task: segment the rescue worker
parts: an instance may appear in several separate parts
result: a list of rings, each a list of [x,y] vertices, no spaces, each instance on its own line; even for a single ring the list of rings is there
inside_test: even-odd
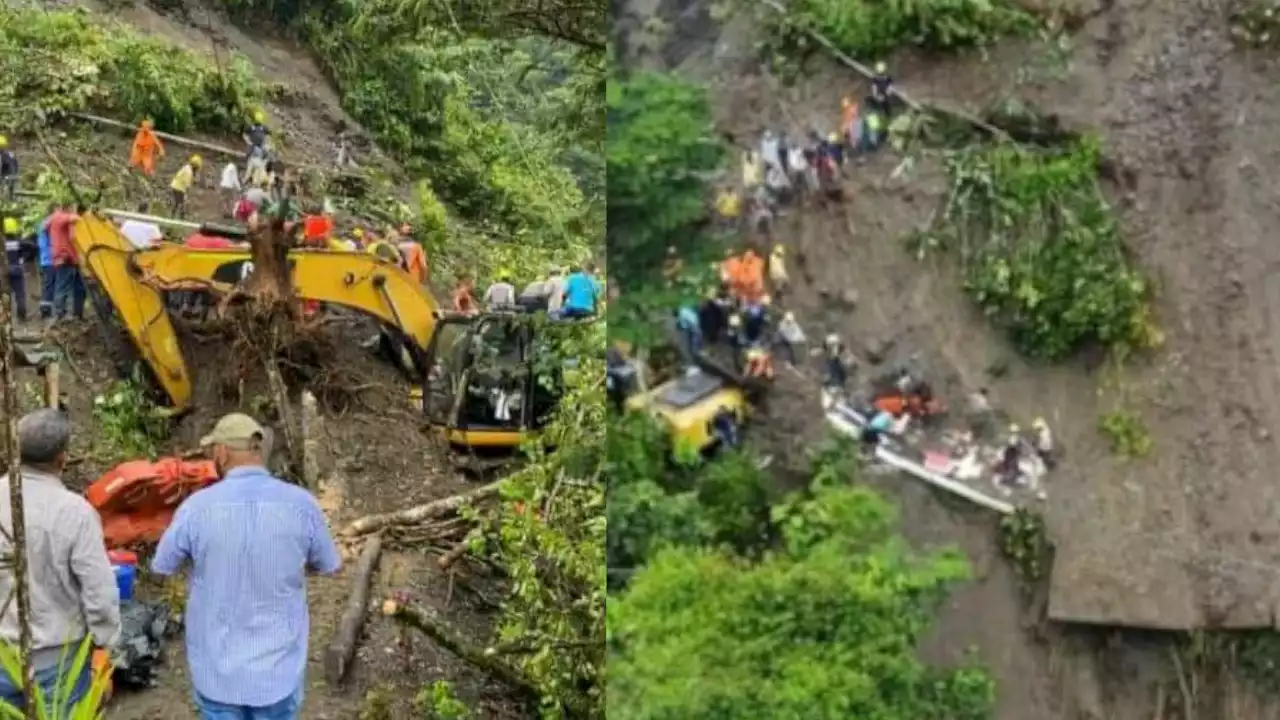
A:
[[[253,121],[242,136],[248,147],[246,155],[247,161],[257,154],[265,158],[268,152],[267,148],[270,132],[265,123],[265,114],[261,111],[256,111],[253,116]]]
[[[721,302],[724,292],[723,288],[709,292],[700,305],[698,311],[700,333],[706,342],[714,344],[720,341],[727,328],[728,312],[727,304]]]
[[[129,163],[130,167],[139,169],[148,179],[154,175],[156,159],[165,156],[165,147],[153,130],[154,124],[152,120],[148,118],[141,122],[136,133],[131,147]]]
[[[737,223],[741,215],[741,200],[739,194],[731,190],[727,189],[719,194],[715,203],[716,211],[719,218],[724,224],[732,226]]]
[[[768,273],[771,286],[774,294],[780,296],[788,289],[789,279],[785,262],[785,246],[777,242],[773,247],[768,262]]]
[[[317,248],[326,248],[333,229],[333,219],[329,215],[317,212],[313,212],[303,218],[303,246]]]
[[[737,415],[733,410],[726,406],[721,406],[713,417],[711,423],[713,436],[718,439],[722,448],[731,449],[737,446],[739,442]]]
[[[1054,455],[1054,442],[1052,434],[1044,418],[1036,418],[1031,425],[1035,435],[1034,448],[1047,469],[1052,469],[1057,464]]]
[[[742,314],[743,322],[743,336],[745,344],[754,345],[762,342],[767,318],[767,312],[768,296],[764,296],[756,301],[747,303]]]
[[[873,410],[862,430],[861,439],[865,450],[872,451],[880,444],[884,436],[893,429],[894,417],[889,413],[882,410]]]
[[[765,349],[759,346],[748,349],[746,357],[747,362],[744,372],[746,377],[770,380],[774,379],[774,371],[771,354]]]
[[[1021,484],[1021,478],[1022,474],[1020,464],[1022,453],[1022,440],[1019,427],[1014,423],[1008,427],[1009,435],[1003,448],[997,467],[997,474],[1000,481],[1008,486],[1017,486]]]
[[[49,234],[55,277],[54,320],[63,320],[70,313],[78,320],[83,320],[86,297],[86,287],[78,266],[78,254],[73,241],[73,225],[85,211],[85,207],[64,204],[45,221]]]
[[[890,114],[891,95],[893,91],[893,81],[887,70],[887,64],[882,61],[877,61],[874,66],[871,87],[870,99],[875,109],[885,116]]]
[[[545,308],[547,303],[547,280],[542,279],[530,282],[520,291],[517,297],[517,305],[527,312],[534,312]]]
[[[501,270],[497,273],[495,281],[486,290],[482,299],[489,311],[514,309],[516,305],[516,294],[514,286],[510,283],[510,272],[506,270]]]
[[[743,153],[742,164],[742,183],[745,190],[751,192],[762,186],[764,179],[764,170],[762,161],[757,152],[753,151],[748,151]]]
[[[473,280],[467,275],[459,275],[452,294],[452,306],[454,311],[470,315],[476,314],[478,310],[476,301],[473,295]]]
[[[787,311],[777,326],[775,341],[775,346],[782,348],[789,365],[795,366],[798,358],[797,349],[806,343],[807,339],[793,312]]]
[[[680,347],[688,363],[692,364],[696,356],[701,352],[703,339],[697,310],[690,304],[685,303],[675,311],[676,328],[681,340]]]
[[[397,246],[402,256],[404,269],[420,285],[426,283],[429,270],[425,253],[421,245],[408,235],[402,234]]]
[[[844,162],[844,145],[838,133],[833,132],[828,135],[826,142],[827,152],[837,168],[843,166]]]
[[[50,206],[48,215],[40,221],[36,231],[36,238],[41,286],[39,313],[42,320],[49,321],[53,316],[56,282],[56,276],[53,258],[53,252],[49,227],[49,222],[58,208],[54,206]]]
[[[789,149],[788,167],[790,180],[795,193],[799,196],[804,194],[816,185],[812,173],[812,169],[806,157],[804,147],[794,146]]]
[[[760,157],[764,164],[767,175],[767,170],[775,168],[781,170],[780,149],[780,144],[777,135],[771,130],[766,130],[762,135],[760,147]]]
[[[565,279],[562,267],[554,265],[549,268],[548,278],[544,287],[547,296],[546,303],[546,310],[549,315],[557,315],[561,312],[564,302]]]
[[[739,284],[742,271],[742,259],[732,247],[725,250],[725,258],[720,265],[720,280],[728,288],[731,295],[735,296],[740,295],[742,289]]]
[[[843,391],[847,383],[847,372],[843,358],[843,345],[838,336],[830,333],[824,340],[824,373],[823,386],[834,391]]]
[[[588,263],[581,266],[574,266],[566,279],[564,289],[564,302],[559,316],[568,319],[584,318],[595,315],[602,289],[594,276],[594,267]]]
[[[219,183],[220,194],[224,197],[226,207],[228,207],[228,216],[234,216],[238,200],[243,189],[236,164],[232,162],[228,162],[221,171]]]
[[[993,410],[990,402],[988,388],[982,387],[968,397],[968,410],[970,430],[976,439],[982,439],[988,437],[993,431]]]
[[[0,135],[0,183],[9,200],[13,201],[16,197],[16,193],[19,173],[19,162],[15,153],[10,149],[7,137]]]
[[[750,247],[741,256],[740,294],[743,301],[750,302],[757,302],[765,293],[765,260]]]
[[[203,165],[203,159],[198,155],[192,155],[189,160],[175,175],[170,184],[172,196],[171,213],[174,217],[183,217],[185,213],[187,195],[195,180],[197,173]]]
[[[848,147],[853,148],[857,146],[853,139],[853,135],[858,118],[859,109],[856,103],[855,103],[847,96],[842,99],[842,106],[841,119],[839,129],[844,141]]]
[[[879,149],[883,145],[885,134],[885,115],[877,109],[872,109],[862,117],[862,128],[859,149],[860,153],[865,154]]]
[[[28,317],[28,309],[25,276],[23,268],[24,261],[29,261],[35,253],[35,248],[21,242],[19,222],[16,217],[4,216],[2,223],[9,286],[13,303],[13,312],[18,321],[25,322]]]

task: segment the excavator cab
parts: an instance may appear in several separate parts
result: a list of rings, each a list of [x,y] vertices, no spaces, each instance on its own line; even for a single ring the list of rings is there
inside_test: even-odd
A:
[[[476,316],[442,316],[425,355],[429,369],[423,390],[424,410],[429,424],[443,432],[450,445],[460,448],[495,450],[509,450],[518,446],[537,425],[534,409],[534,325],[518,313],[495,313]]]

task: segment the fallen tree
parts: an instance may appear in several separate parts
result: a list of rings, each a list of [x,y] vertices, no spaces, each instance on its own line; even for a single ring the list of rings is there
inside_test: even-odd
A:
[[[347,537],[364,535],[390,527],[421,524],[431,520],[443,519],[454,514],[465,505],[489,498],[498,494],[503,481],[499,480],[471,491],[393,512],[370,515],[354,520],[343,529],[340,534]]]
[[[334,636],[326,650],[324,661],[325,681],[334,686],[340,685],[354,656],[365,621],[373,575],[378,563],[382,548],[382,537],[374,534],[366,543],[353,577],[351,594]]]

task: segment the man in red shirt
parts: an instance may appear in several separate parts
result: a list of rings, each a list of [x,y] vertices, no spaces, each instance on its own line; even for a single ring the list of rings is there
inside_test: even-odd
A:
[[[50,240],[55,285],[54,294],[54,311],[55,321],[64,319],[68,312],[69,303],[71,312],[77,320],[83,320],[86,297],[86,289],[78,264],[78,255],[72,240],[75,225],[84,209],[83,205],[73,210],[69,204],[61,204],[46,222]]]

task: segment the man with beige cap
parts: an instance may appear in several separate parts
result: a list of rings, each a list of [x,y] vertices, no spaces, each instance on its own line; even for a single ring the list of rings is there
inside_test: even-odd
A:
[[[196,493],[183,502],[161,540],[151,565],[154,572],[172,576],[188,561],[192,564],[187,584],[186,646],[196,703],[203,719],[244,718],[255,720],[291,720],[298,717],[303,698],[309,619],[305,588],[307,571],[331,575],[340,569],[340,558],[320,508],[308,491],[271,476],[264,466],[269,433],[250,416],[235,412],[220,419],[200,444],[217,466],[222,481]]]

